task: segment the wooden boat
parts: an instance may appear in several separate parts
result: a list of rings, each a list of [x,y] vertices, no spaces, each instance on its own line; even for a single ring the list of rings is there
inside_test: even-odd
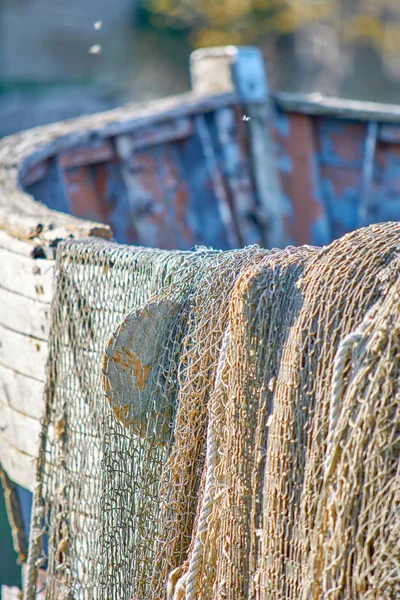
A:
[[[0,461],[10,481],[30,491],[35,483],[35,466],[42,413],[55,254],[58,242],[68,237],[99,237],[129,244],[187,249],[199,244],[225,249],[246,245],[281,246],[292,243],[322,245],[352,229],[376,221],[400,219],[400,107],[287,94],[269,96],[263,64],[258,49],[229,47],[196,51],[191,58],[192,92],[143,105],[129,105],[115,110],[27,131],[3,140],[0,144],[0,397]]]

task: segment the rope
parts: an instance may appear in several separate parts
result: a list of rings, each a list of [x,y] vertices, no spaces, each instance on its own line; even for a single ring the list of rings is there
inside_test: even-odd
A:
[[[332,456],[335,438],[338,434],[337,429],[337,425],[342,407],[344,386],[345,382],[344,374],[346,366],[355,346],[363,340],[363,334],[360,327],[345,337],[340,344],[335,357],[332,380],[332,392],[329,415],[329,429],[327,439],[327,447],[325,465],[331,465],[325,472],[325,477],[329,477],[335,464]]]
[[[204,495],[200,512],[199,523],[194,544],[194,547],[187,574],[185,575],[186,581],[186,596],[185,600],[195,600],[197,593],[197,581],[201,563],[201,558],[203,547],[203,542],[207,533],[209,517],[211,513],[214,499],[212,492],[215,485],[215,469],[217,462],[218,451],[214,427],[216,421],[220,414],[220,408],[219,401],[220,395],[218,392],[222,380],[222,376],[226,363],[226,356],[230,341],[230,329],[228,325],[223,338],[216,376],[215,391],[210,407],[210,418],[209,427],[207,433],[207,439],[206,460],[205,464],[206,472],[206,479]]]

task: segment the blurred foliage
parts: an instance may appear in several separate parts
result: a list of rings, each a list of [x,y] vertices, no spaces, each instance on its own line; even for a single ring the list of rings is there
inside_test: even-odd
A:
[[[171,29],[187,29],[190,33],[194,47],[233,44],[247,44],[256,43],[260,37],[269,32],[280,35],[290,34],[314,24],[322,23],[331,26],[336,32],[341,43],[368,42],[387,58],[400,57],[400,0],[147,0],[146,8],[151,15],[151,23],[157,27],[167,27]]]

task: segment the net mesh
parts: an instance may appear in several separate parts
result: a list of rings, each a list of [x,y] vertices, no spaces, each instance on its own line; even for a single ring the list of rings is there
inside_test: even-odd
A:
[[[47,598],[88,598],[139,600],[346,598],[396,598],[400,596],[400,526],[399,293],[398,224],[380,224],[350,234],[323,249],[306,247],[267,251],[254,247],[227,252],[198,249],[193,252],[172,252],[126,247],[98,241],[65,241],[58,247],[47,391],[33,520],[26,599],[34,597],[34,569],[47,559]],[[43,533],[48,538],[43,559]]]

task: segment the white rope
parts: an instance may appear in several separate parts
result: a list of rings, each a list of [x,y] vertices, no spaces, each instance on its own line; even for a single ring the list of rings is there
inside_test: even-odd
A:
[[[334,464],[332,453],[333,452],[335,437],[337,434],[337,425],[342,408],[343,393],[345,382],[344,375],[347,364],[355,346],[362,341],[364,334],[360,326],[357,329],[346,336],[339,345],[335,358],[332,379],[332,390],[329,415],[329,429],[327,437],[327,445],[325,463],[326,467],[325,472],[325,477],[329,476]]]
[[[218,451],[214,425],[220,413],[219,400],[220,395],[218,391],[222,380],[222,375],[225,367],[227,351],[230,341],[230,329],[228,325],[223,338],[216,376],[214,391],[210,408],[210,417],[207,435],[207,439],[206,460],[205,464],[206,470],[206,478],[204,494],[201,507],[199,521],[192,554],[189,565],[188,571],[185,576],[186,586],[186,593],[185,600],[195,600],[197,593],[197,580],[200,567],[204,540],[208,529],[208,521],[212,510],[214,499],[212,492],[215,485],[215,469],[217,462]]]

